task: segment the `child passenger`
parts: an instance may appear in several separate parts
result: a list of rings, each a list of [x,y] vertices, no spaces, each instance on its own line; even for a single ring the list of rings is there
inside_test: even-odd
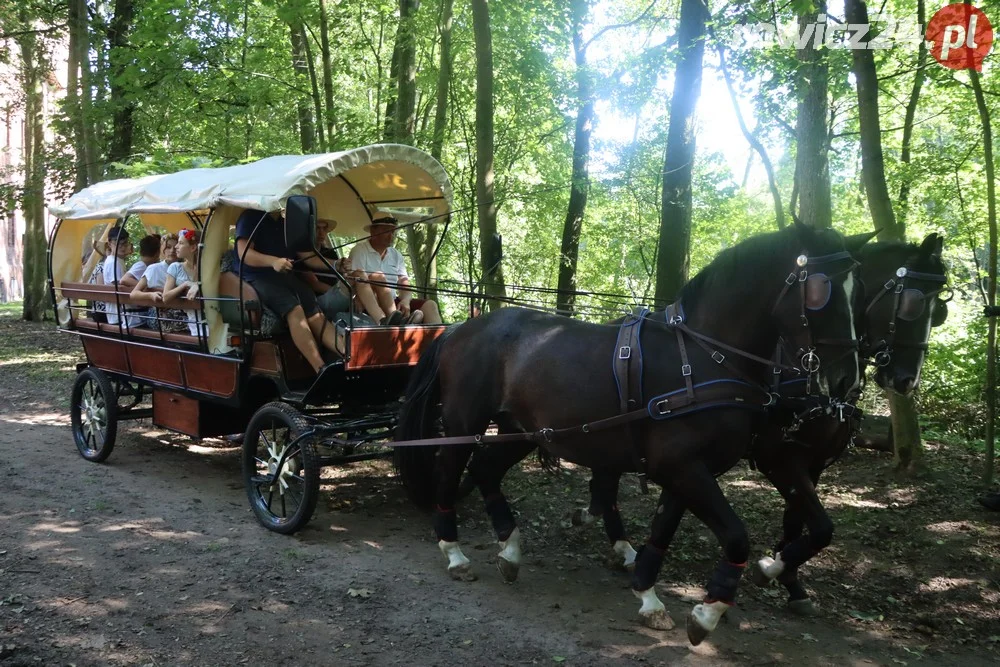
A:
[[[182,299],[196,305],[196,299],[200,291],[198,264],[198,234],[196,230],[182,229],[178,234],[176,249],[178,261],[168,266],[162,298],[169,305],[176,305],[178,299]],[[198,336],[200,327],[200,336],[207,336],[207,328],[204,322],[200,322],[199,314],[201,309],[185,309],[188,322],[188,328],[191,335]]]
[[[169,265],[177,261],[176,248],[178,237],[174,234],[166,234],[160,239],[159,250],[159,256],[161,261],[148,264],[130,296],[134,303],[152,305],[143,319],[143,325],[152,328],[157,328],[156,318],[157,314],[157,307],[163,303],[163,290],[166,284],[167,270]],[[187,318],[182,311],[179,313],[167,311],[161,325],[165,331],[178,330],[171,325],[173,319]],[[181,323],[180,330],[185,330],[186,326]]]

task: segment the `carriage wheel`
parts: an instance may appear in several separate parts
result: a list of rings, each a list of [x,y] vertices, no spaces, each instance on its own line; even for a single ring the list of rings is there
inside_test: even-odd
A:
[[[118,411],[117,394],[107,374],[97,368],[87,368],[78,374],[73,385],[71,397],[71,422],[74,439],[81,456],[90,461],[101,462],[107,459],[111,454],[116,440],[118,421]]]
[[[309,521],[315,509],[319,493],[319,461],[312,439],[308,437],[298,440],[299,436],[308,431],[309,425],[300,413],[285,403],[271,402],[260,408],[250,420],[243,442],[243,475],[250,505],[261,524],[270,530],[284,534],[294,533]],[[283,456],[284,462],[279,470],[278,465]]]

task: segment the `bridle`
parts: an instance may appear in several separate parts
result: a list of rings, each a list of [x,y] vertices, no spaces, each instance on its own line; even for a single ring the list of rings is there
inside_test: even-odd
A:
[[[775,376],[775,382],[779,380],[782,370],[789,370],[790,366],[780,363],[783,356],[798,360],[798,367],[791,367],[797,374],[806,373],[806,394],[812,394],[812,380],[821,368],[821,360],[816,351],[818,345],[846,348],[845,352],[834,359],[834,363],[859,350],[859,340],[855,338],[814,338],[806,311],[821,311],[828,303],[832,295],[833,280],[856,270],[859,264],[848,251],[843,251],[809,259],[803,252],[796,260],[796,268],[788,275],[771,311],[772,315],[776,313],[783,300],[797,283],[799,294],[799,319],[804,330],[804,343],[793,354],[786,337],[780,336],[771,362]],[[828,268],[824,273],[820,268]]]
[[[897,320],[912,321],[921,315],[926,307],[928,300],[947,290],[946,275],[913,271],[904,265],[896,270],[896,277],[888,280],[867,305],[864,312],[865,322],[868,323],[868,315],[878,302],[889,294],[893,294],[893,305],[887,328],[888,334],[876,343],[872,343],[865,332],[862,336],[861,347],[862,355],[879,367],[885,367],[890,363],[895,349],[907,347],[925,351],[929,348],[927,340],[913,341],[896,339],[897,327]],[[925,292],[907,284],[911,280],[935,283],[940,283],[941,287]]]

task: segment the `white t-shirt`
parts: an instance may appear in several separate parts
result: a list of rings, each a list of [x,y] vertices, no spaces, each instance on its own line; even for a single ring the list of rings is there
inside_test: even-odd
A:
[[[141,260],[139,260],[132,265],[126,274],[130,275],[137,281],[141,279],[147,266],[145,262]]]
[[[112,285],[121,279],[124,273],[124,260],[114,255],[109,255],[104,259],[103,271],[104,285]],[[119,320],[119,316],[114,303],[106,303],[106,315],[108,324],[118,324]]]
[[[384,257],[371,246],[367,239],[356,244],[350,253],[350,257],[353,269],[359,269],[369,274],[379,272],[384,274],[387,282],[392,283],[404,278],[408,278],[403,255],[393,247],[387,248]],[[397,291],[390,286],[391,294],[395,298]]]
[[[166,274],[175,277],[175,287],[187,282],[193,282],[184,268],[184,262],[178,261],[169,265],[166,270]],[[198,336],[198,328],[199,322],[198,311],[186,309],[185,311],[188,321],[188,326],[190,334],[194,336]],[[207,337],[207,327],[202,322],[202,335]]]
[[[141,276],[146,279],[147,289],[154,289],[163,290],[167,274],[168,265],[164,260],[147,266]]]

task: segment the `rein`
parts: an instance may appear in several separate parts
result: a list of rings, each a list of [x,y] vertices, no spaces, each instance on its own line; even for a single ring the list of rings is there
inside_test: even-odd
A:
[[[886,367],[891,361],[894,347],[907,347],[927,351],[928,341],[896,341],[896,320],[901,319],[900,312],[904,299],[904,292],[909,289],[919,292],[926,305],[927,301],[946,290],[946,275],[913,271],[904,266],[896,270],[896,278],[888,280],[867,305],[864,312],[866,320],[870,312],[882,298],[891,293],[893,294],[893,304],[888,327],[888,336],[884,337],[877,343],[863,350],[866,360],[871,359],[878,367]],[[908,279],[942,284],[939,288],[928,292],[906,287]],[[863,336],[862,348],[868,337]]]

